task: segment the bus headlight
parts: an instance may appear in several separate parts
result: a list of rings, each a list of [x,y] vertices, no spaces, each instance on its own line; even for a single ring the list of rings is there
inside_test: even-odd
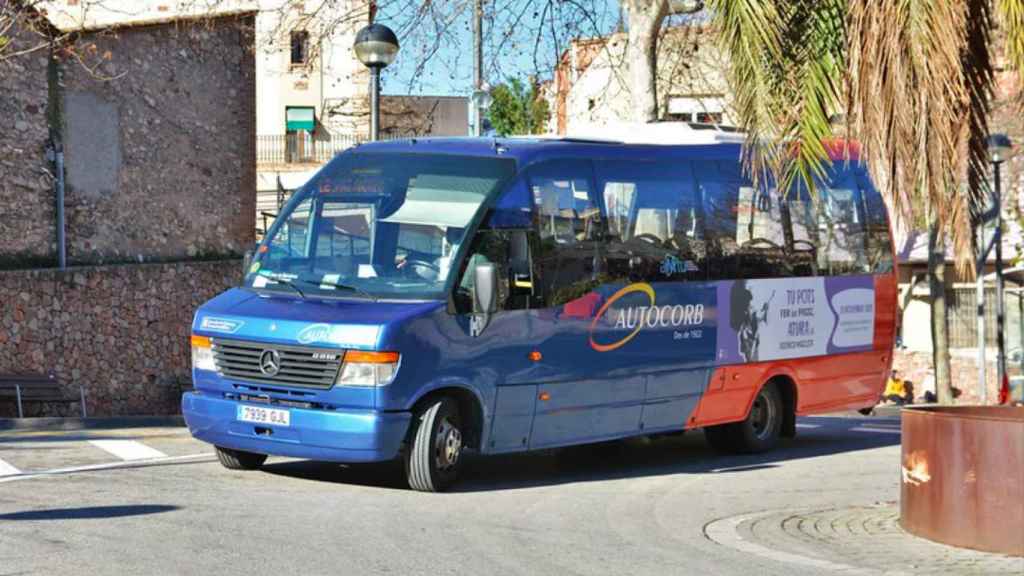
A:
[[[397,371],[400,355],[395,352],[367,352],[350,350],[345,353],[343,363],[336,384],[342,386],[350,386],[377,387],[389,384]]]
[[[216,367],[212,350],[212,346],[210,338],[205,336],[191,335],[191,355],[193,368],[199,370],[216,371]]]

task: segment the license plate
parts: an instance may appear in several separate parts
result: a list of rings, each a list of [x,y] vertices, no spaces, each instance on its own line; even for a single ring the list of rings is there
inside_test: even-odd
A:
[[[241,421],[261,424],[265,424],[281,426],[290,426],[290,414],[288,410],[274,409],[242,405],[238,407],[237,419]]]

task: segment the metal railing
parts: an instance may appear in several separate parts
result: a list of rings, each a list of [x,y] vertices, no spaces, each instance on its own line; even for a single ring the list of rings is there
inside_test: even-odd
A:
[[[323,164],[329,161],[338,153],[357,144],[363,140],[351,135],[344,135],[314,136],[303,133],[294,133],[285,135],[257,135],[257,164],[261,165],[274,164]]]
[[[336,154],[356,145],[368,141],[366,137],[350,135],[311,135],[307,133],[292,133],[284,135],[257,135],[257,165],[279,165],[302,164],[319,165],[330,161]],[[417,135],[404,135],[382,134],[380,140],[391,140],[415,137]]]

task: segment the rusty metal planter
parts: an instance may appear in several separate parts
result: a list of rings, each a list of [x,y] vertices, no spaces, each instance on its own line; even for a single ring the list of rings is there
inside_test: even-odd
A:
[[[902,411],[902,455],[900,521],[905,530],[921,537],[956,546],[1024,557],[1024,407],[932,406],[907,408]]]

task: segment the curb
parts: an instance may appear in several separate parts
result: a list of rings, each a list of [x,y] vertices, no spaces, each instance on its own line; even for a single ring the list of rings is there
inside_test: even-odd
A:
[[[183,416],[176,416],[142,416],[98,418],[65,418],[51,417],[29,418],[0,418],[0,431],[78,430],[153,427],[185,427]]]

